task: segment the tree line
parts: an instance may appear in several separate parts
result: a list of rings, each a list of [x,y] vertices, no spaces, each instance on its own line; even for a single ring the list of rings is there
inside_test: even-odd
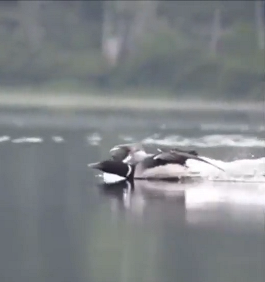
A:
[[[196,92],[205,95],[215,96],[219,95],[236,98],[262,98],[264,94],[265,44],[264,34],[265,22],[265,1],[258,0],[254,1],[0,1],[0,85],[11,85],[35,84],[40,85],[72,84],[109,89],[118,89],[142,87],[167,89],[174,95],[185,95]]]

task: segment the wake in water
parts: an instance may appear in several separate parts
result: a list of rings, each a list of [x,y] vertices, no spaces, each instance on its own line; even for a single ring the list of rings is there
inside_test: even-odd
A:
[[[265,183],[265,157],[256,159],[246,159],[236,160],[229,162],[213,159],[203,156],[200,157],[224,169],[225,172],[220,171],[214,167],[196,160],[190,159],[187,160],[187,165],[189,168],[189,174],[186,176],[195,177],[200,177],[208,181],[219,182],[237,182],[260,183]],[[119,182],[125,179],[121,177],[116,175],[104,173],[101,177],[105,183],[110,183]]]
[[[186,162],[190,170],[191,174],[197,174],[197,175],[212,181],[217,180],[228,181],[232,181],[259,182],[265,182],[265,158],[251,159],[246,159],[236,160],[228,162],[223,161],[209,158],[202,155],[202,158],[224,169],[226,172],[219,171],[215,169],[215,168],[203,163],[199,163],[198,161],[190,159]]]
[[[253,159],[240,159],[226,162],[221,160],[214,159],[204,156],[200,156],[200,157],[213,164],[225,170],[225,172],[220,171],[209,165],[189,158],[186,163],[192,176],[196,175],[211,181],[225,181],[229,182],[233,181],[244,182],[265,182],[265,157]],[[212,135],[207,135],[196,138],[189,138],[178,135],[167,136],[163,138],[159,138],[159,135],[152,136],[144,139],[143,142],[145,144],[160,145],[172,147],[188,147],[192,146],[193,148],[228,147],[255,148],[264,148],[264,140],[260,139],[255,136],[249,136],[238,134],[216,134]]]
[[[230,161],[223,161],[219,159],[215,159],[200,155],[201,158],[225,170],[225,173],[208,164],[192,159],[188,159],[186,163],[189,168],[187,176],[194,177],[198,177],[208,181],[219,182],[237,182],[260,183],[265,183],[265,157],[259,158],[247,158]],[[166,146],[173,148],[190,147],[198,149],[198,153],[200,148],[218,148],[222,147],[229,148],[252,148],[247,150],[264,148],[264,140],[256,136],[252,136],[241,134],[212,134],[194,138],[177,135],[166,136],[161,138],[161,134],[155,134],[140,141],[142,144],[151,145]],[[123,180],[121,177],[114,175],[104,174],[103,179],[105,183],[111,183]],[[133,140],[136,141],[133,137],[130,137],[130,142]],[[125,142],[125,138],[123,135],[123,139]],[[129,137],[126,135],[127,140]]]

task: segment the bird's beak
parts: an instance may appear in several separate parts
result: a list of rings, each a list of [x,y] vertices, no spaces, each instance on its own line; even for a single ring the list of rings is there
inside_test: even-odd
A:
[[[88,164],[88,167],[95,169],[99,169],[100,171],[101,167],[101,163],[99,162],[95,163],[92,163]]]

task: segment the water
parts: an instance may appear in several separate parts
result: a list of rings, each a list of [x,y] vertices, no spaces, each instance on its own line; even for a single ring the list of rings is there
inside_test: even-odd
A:
[[[265,280],[265,183],[219,183],[209,182],[180,185],[160,183],[136,183],[133,191],[128,183],[108,186],[100,184],[94,172],[87,169],[87,163],[106,158],[109,149],[115,144],[143,140],[150,151],[154,150],[154,143],[159,145],[194,146],[201,154],[219,162],[230,163],[238,159],[244,160],[237,168],[244,164],[244,172],[256,165],[261,173],[263,169],[264,146],[262,142],[264,121],[259,116],[236,113],[224,117],[220,114],[198,114],[193,116],[168,113],[160,117],[155,114],[117,113],[63,113],[59,114],[36,111],[0,112],[0,179],[1,183],[0,198],[0,280],[4,282],[44,281],[55,282],[130,282],[138,281],[151,282],[170,281],[221,282],[225,281],[260,282]]]

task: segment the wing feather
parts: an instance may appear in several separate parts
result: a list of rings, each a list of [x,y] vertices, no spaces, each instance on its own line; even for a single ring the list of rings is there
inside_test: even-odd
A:
[[[159,159],[164,161],[180,163],[181,164],[185,164],[186,160],[188,159],[192,159],[200,161],[208,164],[213,166],[222,171],[224,171],[223,169],[193,154],[186,152],[174,151],[170,151],[172,152],[164,152],[157,154],[153,157],[154,159],[159,160]]]

